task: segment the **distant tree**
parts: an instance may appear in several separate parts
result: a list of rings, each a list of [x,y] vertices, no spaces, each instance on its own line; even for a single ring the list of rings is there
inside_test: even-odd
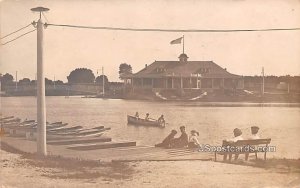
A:
[[[47,78],[45,78],[45,85],[53,85],[53,81]]]
[[[63,85],[64,84],[63,81],[59,80],[56,80],[55,83],[57,85]]]
[[[33,85],[37,84],[36,83],[36,80],[31,80],[30,84]]]
[[[132,69],[131,65],[125,63],[121,63],[123,64],[120,64],[119,69],[119,77],[121,80],[122,76],[123,75],[128,74],[132,74]]]
[[[7,73],[5,74],[4,75],[0,77],[1,79],[1,83],[4,85],[10,83],[14,82],[13,81],[13,76],[11,74]]]
[[[102,85],[103,81],[103,76],[104,78],[104,84],[107,85],[108,83],[108,79],[106,75],[102,76],[104,75],[99,75],[101,76],[96,77],[95,82],[101,85]]]
[[[28,78],[24,78],[21,80],[19,80],[19,84],[22,85],[27,85],[31,83],[30,79]]]
[[[69,83],[93,83],[95,79],[95,77],[92,71],[92,70],[85,68],[78,68],[74,70],[68,75],[70,76],[67,76],[68,82]]]

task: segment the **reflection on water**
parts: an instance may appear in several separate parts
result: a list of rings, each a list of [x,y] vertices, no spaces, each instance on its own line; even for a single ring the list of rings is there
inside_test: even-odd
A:
[[[60,97],[46,97],[47,109],[47,121],[59,121],[68,122],[71,126],[80,125],[86,127],[90,127],[102,125],[113,128],[106,134],[114,139],[137,140],[138,144],[151,145],[161,141],[172,129],[178,129],[180,125],[185,125],[188,131],[194,129],[200,132],[199,141],[204,144],[210,144],[214,145],[221,144],[222,139],[231,137],[233,128],[239,127],[243,132],[244,137],[250,136],[250,126],[255,125],[260,127],[260,133],[263,138],[272,138],[271,145],[276,146],[277,152],[267,155],[279,157],[296,158],[300,158],[300,140],[298,136],[300,132],[300,104],[274,103],[270,104],[246,103],[228,103],[162,102],[136,101],[116,100],[107,100],[92,98],[88,98],[72,97],[68,98]],[[2,98],[2,113],[5,115],[14,115],[23,118],[36,119],[36,97],[9,97],[7,98]],[[157,118],[163,113],[168,124],[165,129],[151,127],[127,125],[127,114],[134,114],[137,110],[142,118],[148,112],[152,118]]]

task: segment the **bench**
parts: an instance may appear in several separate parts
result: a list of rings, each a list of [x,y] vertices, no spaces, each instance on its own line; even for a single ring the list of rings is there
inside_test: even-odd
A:
[[[215,151],[215,162],[217,159],[217,154],[222,155],[223,155],[223,158],[224,162],[227,158],[227,155],[229,155],[229,162],[231,159],[233,154],[235,154],[235,160],[237,160],[239,154],[245,154],[245,160],[247,161],[250,153],[255,153],[256,160],[257,158],[257,153],[260,152],[264,152],[264,160],[266,160],[266,158],[267,148],[271,141],[271,139],[269,138],[267,139],[263,139],[243,140],[239,140],[236,142],[230,142],[223,140],[222,149],[223,149],[225,150],[219,151]],[[259,149],[258,146],[262,146],[262,145],[266,147],[264,151]],[[228,151],[229,146],[230,148],[231,146],[234,150],[236,149],[239,151]],[[226,151],[224,148],[228,149]]]

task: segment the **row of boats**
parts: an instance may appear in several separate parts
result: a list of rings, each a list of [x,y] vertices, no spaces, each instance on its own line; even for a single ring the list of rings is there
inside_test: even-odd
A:
[[[91,128],[85,128],[81,126],[68,126],[67,127],[68,123],[59,122],[55,122],[51,123],[47,122],[46,126],[47,136],[59,137],[59,136],[82,137],[87,137],[94,136],[98,137],[104,134],[105,131],[110,130],[110,128],[106,128],[103,126],[99,126]],[[10,135],[20,136],[24,136],[32,138],[36,138],[37,126],[37,122],[34,120],[27,120],[21,121],[21,119],[19,118],[14,118],[14,116],[10,116],[8,117],[1,117],[0,119],[1,127],[1,131],[6,133],[10,133]]]

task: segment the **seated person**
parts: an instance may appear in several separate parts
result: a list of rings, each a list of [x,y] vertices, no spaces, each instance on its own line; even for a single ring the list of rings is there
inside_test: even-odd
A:
[[[181,126],[180,128],[181,134],[181,136],[177,138],[174,138],[171,142],[170,146],[173,148],[177,148],[186,147],[188,144],[188,135],[186,133],[185,126]]]
[[[228,139],[225,141],[230,142],[237,142],[239,140],[244,140],[242,136],[240,135],[242,135],[242,131],[240,129],[236,128],[233,130],[234,136],[234,138]]]
[[[139,114],[140,113],[136,112],[135,117],[137,119],[139,119]]]
[[[251,136],[249,137],[250,141],[252,138],[253,140],[256,139],[260,139],[260,136],[258,134],[259,127],[255,126],[252,126],[251,129]],[[248,160],[249,154],[250,153],[246,153],[245,155],[245,159]],[[250,146],[253,147],[255,149],[257,148],[254,146]]]
[[[171,141],[175,138],[174,137],[177,133],[177,131],[176,130],[172,130],[170,134],[161,142],[163,143],[156,144],[155,147],[159,147],[170,148]]]
[[[224,141],[231,143],[229,142],[237,142],[239,140],[244,140],[242,136],[242,131],[240,129],[236,128],[235,128],[233,132],[234,134],[234,138],[228,139]],[[227,158],[227,154],[225,154],[223,158],[223,160],[226,160]],[[239,159],[238,158],[238,155],[240,154],[235,154],[235,160]],[[232,154],[229,154],[229,160],[231,160],[232,156]]]
[[[189,139],[188,147],[191,148],[196,148],[200,147],[200,144],[197,138],[198,135],[199,137],[199,132],[198,132],[194,130],[192,130],[191,133],[191,135]]]
[[[158,118],[158,122],[162,124],[165,124],[164,115],[162,115]]]
[[[149,113],[147,113],[145,119],[147,121],[149,121]]]
[[[252,126],[251,129],[251,137],[250,135],[249,139],[260,139],[260,136],[258,134],[259,127],[256,126]]]

